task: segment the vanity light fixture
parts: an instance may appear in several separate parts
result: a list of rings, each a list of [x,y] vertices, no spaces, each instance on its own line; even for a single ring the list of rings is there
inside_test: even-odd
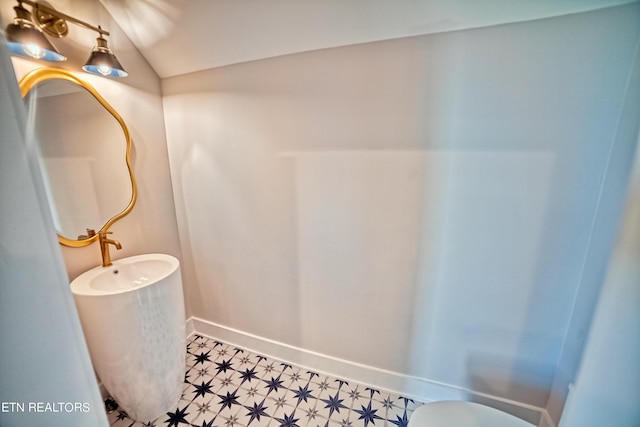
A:
[[[45,36],[45,34],[57,38],[65,37],[68,33],[67,22],[98,32],[97,44],[93,49],[85,65],[81,68],[85,71],[94,74],[110,77],[124,77],[128,75],[108,46],[107,41],[104,37],[109,35],[109,31],[103,30],[100,26],[96,27],[69,15],[62,13],[47,5],[29,0],[18,0],[18,5],[14,7],[16,14],[14,21],[6,27],[6,36],[10,51],[14,54],[30,58],[51,61],[63,61],[67,59],[64,55],[60,54]],[[31,13],[24,7],[23,3],[32,7]]]

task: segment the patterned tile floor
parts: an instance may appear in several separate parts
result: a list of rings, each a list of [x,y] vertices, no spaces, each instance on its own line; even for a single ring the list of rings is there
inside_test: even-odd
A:
[[[406,427],[411,414],[421,403],[399,396],[297,367],[269,358],[211,339],[194,334],[187,339],[187,353],[184,391],[176,409],[154,421],[145,424],[133,421],[124,412],[117,410],[107,415],[112,426],[147,427],[185,427],[370,427]]]

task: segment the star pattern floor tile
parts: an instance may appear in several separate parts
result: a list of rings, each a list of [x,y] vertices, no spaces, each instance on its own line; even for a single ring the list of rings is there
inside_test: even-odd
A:
[[[422,403],[400,396],[355,383],[328,376],[256,354],[216,340],[194,334],[187,339],[186,373],[182,397],[176,408],[154,421],[147,423],[136,422],[128,417],[124,411],[116,410],[107,415],[111,426],[143,427],[333,427],[406,427],[411,413]]]

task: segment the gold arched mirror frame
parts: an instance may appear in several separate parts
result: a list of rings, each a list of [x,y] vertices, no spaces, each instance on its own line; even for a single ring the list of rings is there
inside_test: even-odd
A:
[[[87,246],[98,240],[100,231],[107,231],[111,225],[126,215],[132,210],[137,198],[137,186],[131,162],[132,140],[127,125],[119,114],[100,94],[91,84],[79,78],[74,74],[66,70],[55,68],[40,68],[32,71],[25,75],[19,82],[19,86],[23,99],[34,88],[40,83],[51,80],[57,79],[73,83],[81,87],[91,94],[118,123],[123,131],[126,145],[125,154],[125,161],[131,184],[131,198],[127,206],[120,212],[111,217],[96,234],[83,239],[75,240],[58,233],[58,240],[62,245],[79,248]]]

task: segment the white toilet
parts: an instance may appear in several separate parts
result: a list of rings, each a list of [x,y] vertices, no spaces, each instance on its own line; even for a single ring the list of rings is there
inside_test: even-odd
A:
[[[408,427],[532,427],[533,425],[518,418],[493,408],[476,403],[460,401],[439,401],[425,404],[414,411],[409,420]]]

